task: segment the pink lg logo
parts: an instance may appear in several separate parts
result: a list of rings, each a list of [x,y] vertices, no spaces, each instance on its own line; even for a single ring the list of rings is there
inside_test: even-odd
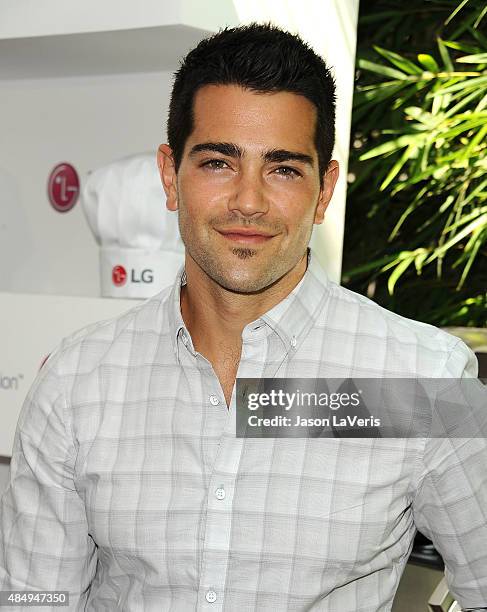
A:
[[[80,188],[79,177],[74,167],[67,163],[60,163],[51,172],[48,182],[48,194],[49,200],[54,209],[60,212],[66,212],[72,209],[76,203],[79,195]]]
[[[112,280],[115,286],[122,286],[126,283],[127,277],[127,273],[124,267],[120,265],[118,265],[113,268],[112,273]]]

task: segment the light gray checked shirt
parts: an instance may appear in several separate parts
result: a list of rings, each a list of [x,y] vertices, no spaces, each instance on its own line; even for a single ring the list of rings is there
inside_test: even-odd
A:
[[[487,606],[487,443],[485,439],[332,439],[315,438],[247,439],[235,437],[235,388],[229,410],[211,364],[195,350],[180,313],[179,295],[184,276],[182,269],[174,286],[112,321],[102,322],[71,336],[47,361],[29,393],[19,420],[11,466],[11,480],[0,507],[0,589],[63,590],[71,592],[69,610],[168,612],[368,612],[389,611],[417,528],[432,539],[444,559],[450,588],[463,607]],[[366,299],[331,282],[311,254],[308,269],[300,283],[287,298],[244,329],[238,377],[447,377],[476,376],[476,361],[471,351],[460,341],[435,328],[397,316]]]

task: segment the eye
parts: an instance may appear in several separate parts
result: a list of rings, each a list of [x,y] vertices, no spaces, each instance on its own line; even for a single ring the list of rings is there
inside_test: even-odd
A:
[[[210,169],[219,170],[223,169],[228,168],[228,165],[224,160],[220,159],[213,159],[206,161],[201,164],[201,167],[205,167]]]
[[[287,166],[281,166],[277,168],[276,168],[275,172],[278,174],[283,176],[287,178],[297,178],[301,176],[301,173],[299,172],[295,169],[291,167]]]

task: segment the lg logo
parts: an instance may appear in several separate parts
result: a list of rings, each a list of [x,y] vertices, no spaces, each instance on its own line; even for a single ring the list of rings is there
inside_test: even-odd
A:
[[[130,271],[130,283],[145,283],[149,284],[153,282],[153,271],[149,269],[145,269],[140,272],[140,275],[136,270],[132,269]],[[120,287],[126,284],[128,277],[126,269],[122,265],[118,265],[113,268],[112,273],[112,279],[114,286]]]
[[[126,271],[124,267],[120,265],[118,265],[113,268],[112,273],[112,280],[115,286],[122,286],[126,283],[127,275]]]

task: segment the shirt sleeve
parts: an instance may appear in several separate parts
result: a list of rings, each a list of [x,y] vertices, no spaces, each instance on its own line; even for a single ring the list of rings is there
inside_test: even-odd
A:
[[[428,438],[425,443],[418,488],[413,504],[413,517],[418,530],[432,540],[445,563],[445,576],[451,592],[463,609],[481,609],[487,605],[487,389],[479,380],[471,380],[476,389],[475,418],[481,428],[476,435],[468,438],[451,436],[442,438]],[[474,354],[463,342],[459,342],[452,350],[445,369],[445,377],[463,379],[476,377],[478,365]]]
[[[55,371],[57,356],[52,355],[40,371],[29,392],[22,408],[16,430],[10,469],[10,481],[0,501],[0,590],[69,591],[69,610],[83,610],[96,569],[97,557],[95,543],[89,534],[84,505],[75,487],[74,466],[76,455],[62,379]]]

